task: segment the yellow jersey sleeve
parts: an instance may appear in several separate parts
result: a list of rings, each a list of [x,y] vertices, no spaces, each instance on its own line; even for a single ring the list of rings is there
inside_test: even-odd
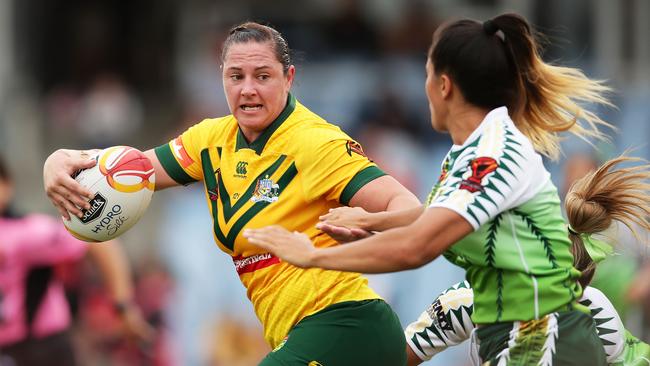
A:
[[[162,166],[171,178],[178,183],[186,185],[203,179],[203,172],[200,155],[202,150],[210,146],[210,138],[214,136],[215,124],[219,124],[219,119],[206,119],[190,128],[168,143],[155,148],[155,152],[158,159]]]
[[[303,191],[308,203],[324,196],[328,200],[336,200],[346,206],[357,191],[369,182],[386,174],[381,170],[363,153],[361,146],[337,128],[323,131],[311,131],[300,137],[303,147],[300,154],[296,158],[297,167],[302,176]]]

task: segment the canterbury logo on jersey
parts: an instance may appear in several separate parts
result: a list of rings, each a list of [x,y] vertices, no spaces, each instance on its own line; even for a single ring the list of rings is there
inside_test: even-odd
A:
[[[265,268],[272,265],[280,262],[279,258],[276,257],[269,253],[265,253],[247,257],[239,256],[233,257],[233,261],[236,270],[239,275],[256,271],[260,269]]]
[[[235,170],[236,174],[234,176],[236,177],[245,178],[247,173],[247,168],[248,162],[243,161],[239,161],[236,166]]]

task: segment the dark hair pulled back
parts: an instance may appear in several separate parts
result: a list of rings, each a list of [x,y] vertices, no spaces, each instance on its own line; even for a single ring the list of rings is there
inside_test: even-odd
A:
[[[476,106],[491,110],[500,106],[507,106],[515,124],[528,137],[539,152],[556,159],[560,152],[558,132],[569,131],[582,138],[606,139],[606,135],[599,131],[598,126],[612,127],[593,113],[583,108],[583,104],[593,103],[611,105],[603,95],[610,90],[599,81],[590,80],[579,69],[549,65],[542,60],[535,32],[524,18],[516,14],[503,14],[482,23],[474,20],[464,19],[443,24],[435,32],[429,54],[436,75],[447,74],[458,87],[466,101]]]
[[[271,27],[254,22],[245,22],[231,28],[228,36],[224,42],[221,57],[223,62],[230,47],[234,44],[253,42],[262,43],[268,42],[272,44],[276,58],[282,65],[284,74],[286,74],[291,64],[290,50],[286,41],[278,31]]]

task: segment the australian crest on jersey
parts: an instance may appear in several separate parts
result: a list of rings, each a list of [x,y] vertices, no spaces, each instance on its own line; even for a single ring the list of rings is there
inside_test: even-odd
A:
[[[279,191],[279,185],[271,180],[268,175],[258,180],[252,196],[251,201],[256,203],[259,202],[266,202],[270,203],[278,201]]]

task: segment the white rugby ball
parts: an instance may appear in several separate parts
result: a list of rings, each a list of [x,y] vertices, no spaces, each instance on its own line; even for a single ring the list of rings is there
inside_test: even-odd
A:
[[[139,150],[128,146],[115,146],[100,151],[96,156],[97,164],[78,173],[74,179],[89,190],[95,195],[89,202],[92,208],[82,211],[82,218],[72,215],[69,221],[63,220],[64,224],[69,232],[78,239],[88,242],[104,242],[118,237],[135,224],[145,212],[150,202],[155,186],[155,177],[153,165],[149,159]]]

